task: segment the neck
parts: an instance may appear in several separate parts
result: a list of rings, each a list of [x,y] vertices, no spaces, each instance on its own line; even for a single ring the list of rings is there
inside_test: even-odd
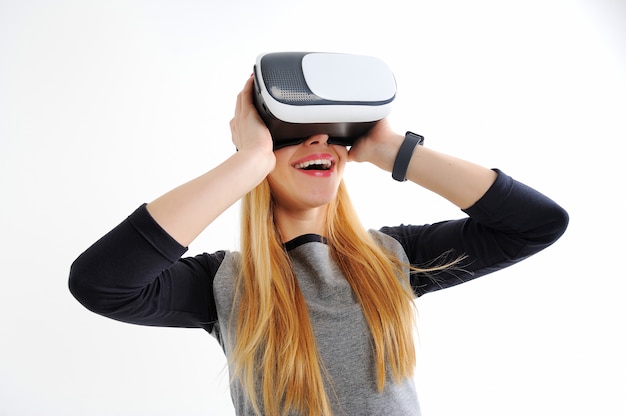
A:
[[[326,216],[327,206],[315,208],[304,210],[294,211],[290,211],[279,208],[275,208],[274,215],[274,219],[280,232],[283,242],[287,242],[299,236],[306,234],[318,234],[323,236],[326,232]]]

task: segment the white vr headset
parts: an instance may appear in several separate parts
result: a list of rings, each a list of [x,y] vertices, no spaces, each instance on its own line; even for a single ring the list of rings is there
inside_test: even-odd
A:
[[[255,87],[254,103],[258,112],[270,131],[275,149],[300,143],[314,134],[329,134],[329,143],[350,146],[356,139],[364,134],[378,121],[389,115],[396,92],[396,84],[393,74],[384,62],[374,57],[335,53],[299,52],[282,52],[258,55],[254,70]]]

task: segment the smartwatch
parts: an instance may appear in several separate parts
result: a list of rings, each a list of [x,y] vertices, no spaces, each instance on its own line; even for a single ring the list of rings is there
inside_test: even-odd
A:
[[[392,175],[393,179],[401,182],[406,181],[406,173],[411,159],[415,149],[418,145],[423,145],[424,137],[407,130],[405,138],[398,152],[393,166]]]

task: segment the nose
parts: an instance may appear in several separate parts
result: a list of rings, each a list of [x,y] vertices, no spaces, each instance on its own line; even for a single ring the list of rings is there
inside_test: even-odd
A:
[[[315,145],[317,144],[328,145],[328,141],[329,137],[327,134],[315,134],[305,139],[305,145]]]

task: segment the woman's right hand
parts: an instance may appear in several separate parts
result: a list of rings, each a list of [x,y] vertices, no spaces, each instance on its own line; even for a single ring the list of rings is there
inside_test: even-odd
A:
[[[147,209],[160,226],[182,245],[187,246],[214,220],[239,199],[256,186],[274,169],[276,163],[271,135],[258,114],[252,101],[253,85],[252,76],[246,83],[243,90],[238,95],[234,118],[230,122],[233,142],[238,150],[227,159],[214,168],[198,177],[175,188],[148,204]]]
[[[259,115],[253,103],[254,83],[254,79],[252,75],[246,82],[242,91],[238,94],[236,104],[235,113],[233,118],[230,122],[230,126],[232,137],[232,141],[238,151],[252,149],[268,156],[275,160],[273,153],[273,143],[271,134]]]

